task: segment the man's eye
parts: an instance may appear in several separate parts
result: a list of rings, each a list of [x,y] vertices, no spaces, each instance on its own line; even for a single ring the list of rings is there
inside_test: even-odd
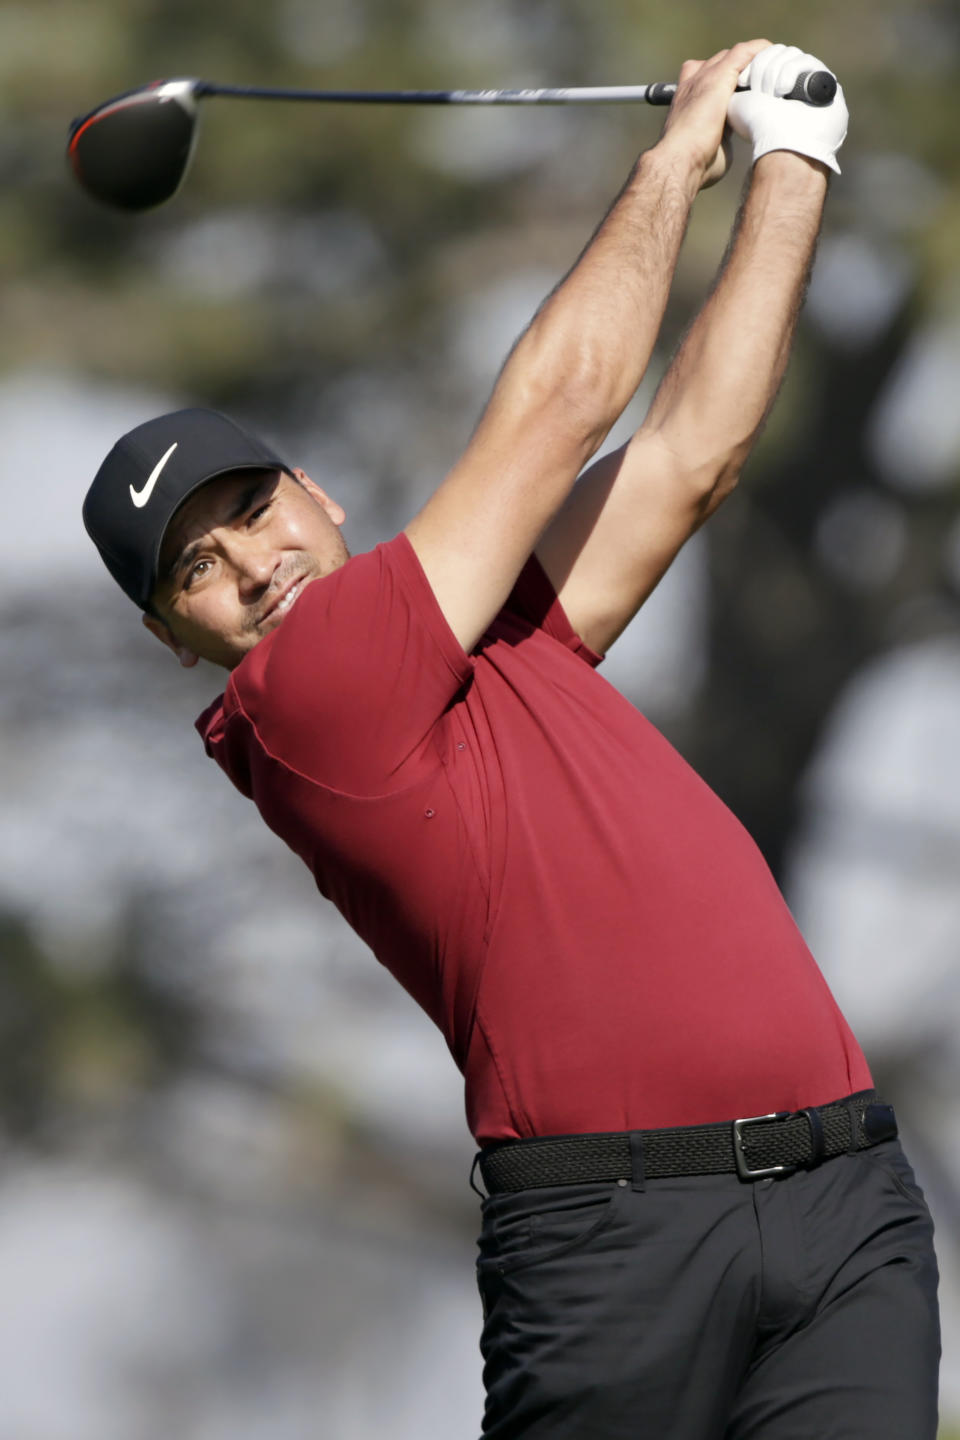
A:
[[[188,572],[186,582],[188,587],[193,581],[201,578],[206,572],[206,567],[210,567],[211,561],[208,559],[201,559],[194,563]]]
[[[271,502],[267,501],[256,506],[250,513],[248,520],[251,522],[257,520],[270,508]]]

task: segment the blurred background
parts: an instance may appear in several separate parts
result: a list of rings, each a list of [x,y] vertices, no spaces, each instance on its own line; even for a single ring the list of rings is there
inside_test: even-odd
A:
[[[662,117],[644,107],[430,110],[208,103],[193,171],[169,206],[133,219],[98,209],[68,180],[63,157],[68,121],[114,93],[157,77],[367,88],[616,84],[675,78],[681,60],[760,33],[805,47],[840,72],[853,116],[794,359],[778,407],[738,493],[689,547],[609,658],[606,673],[663,728],[755,834],[890,1099],[937,1221],[944,1290],[943,1436],[960,1434],[960,511],[960,15],[952,0],[867,0],[710,4],[705,0],[278,0],[8,0],[0,5],[0,654],[0,1438],[8,1440],[352,1440],[475,1437],[482,1404],[473,1251],[477,1220],[459,1078],[438,1034],[313,890],[312,881],[204,756],[191,721],[223,685],[216,671],[180,672],[109,580],[80,526],[80,498],[120,431],[168,407],[213,404],[259,430],[345,505],[353,550],[395,534],[459,455],[511,340],[578,252]],[[738,203],[739,172],[699,200],[649,384],[610,443],[628,433],[711,279]]]

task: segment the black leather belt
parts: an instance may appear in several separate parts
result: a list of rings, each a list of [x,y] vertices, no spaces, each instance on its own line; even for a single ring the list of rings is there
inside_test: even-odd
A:
[[[477,1158],[486,1189],[489,1194],[555,1185],[636,1179],[639,1167],[643,1179],[734,1173],[746,1181],[789,1174],[844,1153],[852,1153],[898,1136],[893,1108],[879,1100],[874,1091],[864,1091],[823,1106],[701,1125],[633,1132],[589,1134],[505,1141],[481,1150]]]

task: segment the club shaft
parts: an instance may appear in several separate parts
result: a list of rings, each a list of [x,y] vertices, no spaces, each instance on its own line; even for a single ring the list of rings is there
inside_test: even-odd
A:
[[[666,81],[643,85],[563,88],[431,91],[372,91],[299,89],[222,85],[198,79],[193,84],[193,94],[199,98],[206,96],[341,103],[506,105],[643,102],[664,107],[671,104],[677,85]],[[819,106],[830,104],[836,94],[837,81],[830,71],[810,71],[798,76],[793,88],[785,98]]]
[[[199,99],[208,96],[319,102],[436,105],[455,104],[498,105],[641,102],[664,105],[669,104],[676,89],[675,84],[661,83],[646,85],[538,89],[470,90],[434,91],[419,90],[387,91],[321,90],[224,85],[201,80],[196,82],[194,92]]]

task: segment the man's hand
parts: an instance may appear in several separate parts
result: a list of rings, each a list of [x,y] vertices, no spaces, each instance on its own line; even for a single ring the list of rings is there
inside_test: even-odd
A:
[[[740,77],[740,84],[750,88],[733,95],[729,102],[728,118],[735,132],[753,144],[753,161],[774,150],[788,150],[818,161],[840,174],[836,155],[847,133],[848,111],[840,85],[830,106],[813,106],[800,101],[784,99],[802,73],[828,69],[820,60],[793,47],[771,45],[756,55]]]
[[[725,174],[730,158],[729,146],[724,144],[728,107],[742,72],[748,68],[756,55],[771,48],[767,39],[756,39],[719,52],[706,61],[688,60],[681,67],[676,92],[668,113],[661,139],[655,149],[672,158],[681,155],[693,166],[701,188],[714,183]]]
[[[706,171],[700,184],[700,190],[710,188],[724,178],[728,172],[733,160],[733,145],[732,132],[728,126],[725,131],[721,145],[716,154],[713,161]]]

